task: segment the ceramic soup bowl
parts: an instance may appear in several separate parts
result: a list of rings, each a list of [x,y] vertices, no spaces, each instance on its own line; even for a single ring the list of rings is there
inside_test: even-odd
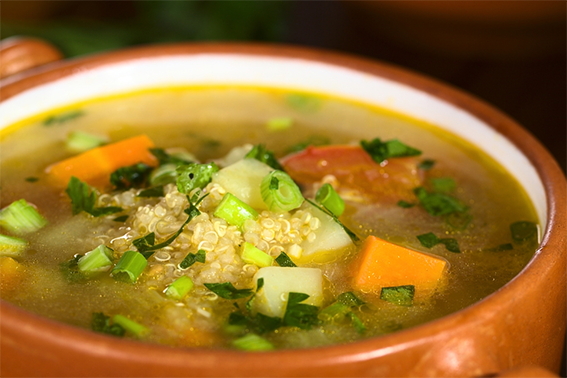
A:
[[[535,207],[543,230],[541,242],[529,264],[508,284],[482,300],[462,310],[434,321],[402,331],[349,344],[309,349],[276,351],[267,353],[174,348],[114,338],[57,322],[27,312],[4,301],[0,302],[1,376],[343,376],[371,376],[392,377],[415,376],[486,376],[517,368],[535,366],[554,372],[559,371],[566,327],[566,187],[564,174],[544,147],[512,119],[484,102],[442,83],[390,65],[336,53],[286,46],[241,44],[181,44],[144,47],[55,62],[9,76],[2,81],[2,101],[0,105],[0,128],[50,109],[89,99],[160,86],[225,84],[285,88],[328,94],[390,109],[436,125],[478,146],[501,164],[521,183]],[[522,374],[544,374],[541,370],[526,368]],[[35,51],[33,47],[21,54],[28,59]]]

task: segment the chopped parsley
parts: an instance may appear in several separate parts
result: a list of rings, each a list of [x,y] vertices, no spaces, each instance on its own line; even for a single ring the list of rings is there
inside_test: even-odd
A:
[[[247,158],[253,158],[268,165],[273,168],[277,170],[284,171],[284,169],[271,151],[267,150],[263,144],[258,144],[253,147],[245,156]]]
[[[148,198],[153,197],[163,197],[164,195],[164,189],[163,185],[157,185],[159,186],[152,187],[141,191],[137,196],[140,197],[144,197]]]
[[[435,160],[429,159],[424,159],[423,161],[418,164],[418,169],[424,170],[428,170],[432,169],[435,164],[436,164]]]
[[[112,323],[110,317],[101,312],[96,312],[92,314],[91,330],[98,332],[120,337],[124,336],[126,329],[119,324]]]
[[[148,178],[153,168],[143,163],[140,163],[129,166],[120,168],[113,172],[110,176],[110,180],[111,184],[115,186],[118,190],[133,188],[139,188],[145,186]]]
[[[231,282],[226,282],[224,283],[205,283],[204,286],[222,298],[232,300],[236,299],[245,298],[253,294],[253,289],[236,289]]]
[[[371,156],[374,161],[381,163],[390,158],[404,157],[421,155],[421,151],[408,146],[396,139],[383,142],[378,138],[376,138],[371,141],[362,140],[360,143],[361,147]]]
[[[536,223],[528,221],[520,221],[510,224],[511,235],[514,242],[518,243],[522,243],[528,241],[537,241],[538,235],[538,227]]]
[[[453,197],[443,193],[431,193],[421,186],[414,189],[414,193],[422,205],[429,214],[436,216],[447,215],[456,212],[465,212],[468,208],[460,201]]]
[[[182,193],[189,194],[193,189],[198,188],[203,189],[212,179],[213,174],[219,170],[219,167],[213,162],[202,164],[193,163],[179,166],[176,170],[178,176],[177,179],[177,189]]]
[[[415,285],[401,285],[403,286],[387,287],[382,287],[380,295],[380,299],[401,306],[406,306],[408,307],[413,305],[413,301],[415,293]]]
[[[317,306],[301,303],[309,297],[309,294],[302,293],[290,292],[289,295],[285,313],[283,319],[283,323],[288,326],[293,326],[302,329],[311,329],[311,327],[320,323],[317,315],[319,309]]]
[[[78,265],[79,259],[84,255],[78,254],[71,259],[62,263],[59,265],[60,271],[63,276],[68,282],[72,283],[76,283],[81,282],[87,280],[87,276],[79,270]]]
[[[183,260],[179,265],[180,270],[181,269],[187,269],[191,266],[196,262],[205,263],[206,259],[206,251],[201,249],[196,253],[189,253]]]
[[[113,221],[118,222],[125,222],[128,218],[130,216],[126,215],[121,215],[123,216],[119,216],[113,219]]]
[[[275,260],[280,266],[285,267],[295,267],[297,266],[286,253],[282,251],[280,254]]]
[[[190,160],[182,158],[176,155],[172,155],[167,153],[164,149],[160,148],[152,148],[148,150],[159,160],[160,165],[169,164],[179,165],[183,165],[194,162]]]
[[[451,252],[456,253],[461,253],[458,243],[456,239],[452,238],[439,238],[431,232],[425,234],[419,235],[417,237],[421,244],[423,246],[427,248],[432,248],[437,245],[441,244],[445,245],[446,249]]]
[[[95,207],[97,196],[95,191],[91,189],[88,185],[77,178],[73,176],[69,182],[66,191],[71,200],[73,216],[83,211],[93,216],[98,217],[116,213],[124,210],[120,207],[113,206],[105,207]]]

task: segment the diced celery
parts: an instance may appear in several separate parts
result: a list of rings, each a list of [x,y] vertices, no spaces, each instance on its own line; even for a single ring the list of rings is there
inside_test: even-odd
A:
[[[214,212],[214,216],[224,219],[230,224],[241,227],[247,219],[255,219],[258,217],[258,213],[254,209],[232,194],[230,193],[226,193]]]
[[[256,265],[260,267],[267,267],[273,265],[274,258],[263,251],[257,248],[250,243],[249,242],[245,242],[242,249],[241,256],[242,260],[247,263]]]
[[[193,287],[193,283],[191,279],[187,276],[181,276],[169,285],[165,291],[165,295],[169,297],[177,300],[181,300]]]
[[[253,310],[269,316],[283,317],[289,292],[303,293],[310,296],[304,303],[318,306],[322,305],[323,298],[323,278],[321,270],[317,268],[289,267],[282,267],[272,266],[259,269],[254,278],[254,282],[258,282],[258,279],[263,278],[264,286],[257,292],[253,302]]]
[[[0,256],[16,257],[20,256],[27,246],[27,241],[19,238],[3,235],[0,234]]]
[[[107,138],[101,136],[86,132],[82,131],[72,131],[67,137],[66,144],[67,150],[78,153],[80,152],[84,152],[93,148],[98,147],[108,142]]]
[[[268,209],[262,198],[260,186],[265,176],[274,170],[270,166],[255,159],[245,158],[216,172],[213,176],[212,183],[216,183],[223,187],[226,191],[231,193],[235,196],[255,209],[264,210]]]
[[[14,233],[18,234],[22,234],[34,232],[42,228],[47,224],[47,220],[41,215],[38,212],[34,206],[30,204],[24,199],[15,201],[0,211],[0,225]]]

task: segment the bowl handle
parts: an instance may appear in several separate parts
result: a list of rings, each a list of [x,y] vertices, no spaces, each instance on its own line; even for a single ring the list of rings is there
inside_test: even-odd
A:
[[[544,368],[536,366],[525,366],[503,371],[495,375],[489,377],[502,378],[521,378],[519,377],[528,378],[558,378],[558,375]]]
[[[45,64],[62,59],[64,57],[59,50],[48,42],[39,39],[24,37],[11,37],[0,41],[0,79]]]

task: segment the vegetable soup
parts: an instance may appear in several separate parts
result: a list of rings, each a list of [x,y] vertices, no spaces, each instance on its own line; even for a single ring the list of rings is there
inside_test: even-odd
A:
[[[536,212],[518,182],[480,149],[434,126],[399,114],[347,100],[306,93],[250,87],[201,87],[156,89],[85,102],[39,115],[1,131],[0,289],[2,299],[52,319],[111,335],[182,347],[227,348],[254,351],[312,347],[351,342],[412,327],[466,307],[492,293],[518,274],[534,254],[540,233]]]

